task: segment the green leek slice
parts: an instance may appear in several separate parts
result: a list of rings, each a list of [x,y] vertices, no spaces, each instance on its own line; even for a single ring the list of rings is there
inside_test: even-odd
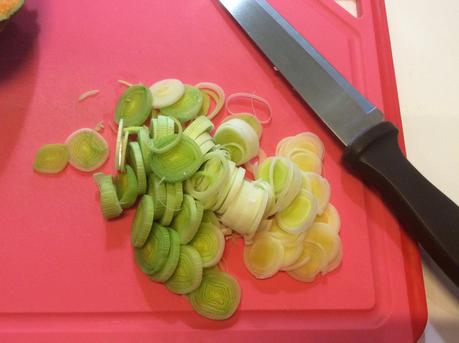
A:
[[[151,140],[149,134],[149,130],[147,127],[143,126],[144,127],[141,127],[138,133],[137,139],[142,153],[144,163],[145,171],[147,174],[151,173],[151,169],[150,162],[152,154],[153,153],[151,149]]]
[[[154,212],[154,204],[153,199],[150,195],[146,194],[142,196],[142,197],[137,208],[131,228],[131,242],[133,246],[138,248],[144,245],[150,233],[153,224]]]
[[[166,287],[172,292],[178,294],[187,294],[198,288],[202,280],[203,267],[201,258],[197,250],[192,247],[184,244],[181,248],[179,261],[176,270],[166,283]]]
[[[175,214],[177,200],[176,187],[174,183],[166,183],[166,201],[164,211],[162,216],[160,220],[161,225],[168,226],[170,225],[172,221]]]
[[[195,200],[189,195],[185,193],[183,200],[183,205],[181,209],[175,216],[171,225],[172,228],[176,230],[180,238],[180,244],[186,244],[190,242],[196,234],[200,226],[203,215],[203,208],[200,202]]]
[[[134,170],[127,164],[125,172],[117,175],[115,182],[117,195],[119,199],[120,204],[123,209],[129,208],[133,206],[137,198],[137,190],[138,188],[137,183],[137,179]]]
[[[170,245],[171,243],[169,230],[161,225],[155,223],[152,228],[145,244],[140,248],[135,248],[135,259],[137,264],[144,273],[150,275],[159,271],[163,268],[167,261],[169,255]]]
[[[241,289],[235,278],[230,275],[215,268],[204,269],[201,285],[187,296],[190,301],[194,310],[204,317],[215,320],[225,320],[232,316],[239,306],[241,298]]]
[[[244,247],[244,261],[247,268],[256,278],[262,279],[269,278],[279,271],[282,266],[284,255],[284,248],[280,241],[268,235],[262,235],[255,240],[253,244]]]
[[[115,168],[116,170],[121,171],[121,160],[122,150],[123,138],[122,134],[123,134],[124,119],[120,119],[117,130],[117,135],[115,147]]]
[[[151,157],[151,169],[157,176],[169,182],[184,181],[194,174],[199,168],[203,162],[203,156],[199,148],[193,140],[186,136],[182,136],[182,138],[178,144],[166,152],[159,154],[153,154]]]
[[[66,144],[45,144],[39,148],[36,154],[35,161],[33,167],[34,170],[41,173],[54,174],[61,172],[67,165],[69,160],[69,153]]]
[[[117,195],[113,180],[111,175],[105,175],[102,173],[97,173],[93,175],[93,177],[99,189],[100,199],[100,204],[103,215],[105,219],[112,219],[119,216],[123,211],[120,205]]]
[[[169,230],[170,240],[170,249],[168,257],[166,262],[162,269],[159,271],[148,276],[153,281],[159,282],[163,283],[170,279],[170,278],[174,273],[177,267],[179,261],[181,248],[180,245],[180,239],[177,233],[173,230]]]
[[[220,226],[220,223],[216,214],[215,213],[215,212],[209,210],[205,210],[203,213],[202,219],[202,223],[210,223],[218,227]]]
[[[140,146],[137,142],[133,141],[128,143],[128,155],[127,157],[128,163],[133,169],[135,173],[137,178],[138,194],[140,195],[146,193],[147,183],[147,179],[145,171],[143,159]]]
[[[105,139],[95,130],[88,128],[84,128],[76,131],[68,137],[65,143],[67,145],[69,154],[69,163],[77,169],[81,171],[93,171],[103,165],[107,159],[109,154],[109,148]]]
[[[159,220],[163,215],[165,209],[166,201],[166,184],[163,182],[152,173],[149,178],[148,194],[152,196],[154,200],[154,219]]]
[[[208,118],[204,116],[199,116],[189,124],[187,128],[183,131],[183,133],[193,139],[197,139],[201,134],[205,133],[209,133],[214,127],[212,121]]]
[[[220,260],[223,254],[225,246],[225,240],[223,234],[219,228],[209,223],[202,223],[199,228],[197,233],[189,244],[197,250],[201,256],[203,263],[203,267],[211,267],[217,264]]]
[[[200,90],[197,88],[189,85],[185,85],[185,90],[183,95],[178,101],[171,105],[166,107],[161,108],[161,114],[168,116],[177,118],[182,123],[190,120],[196,118],[202,106],[203,101],[203,97]]]
[[[152,109],[152,98],[151,91],[143,85],[135,85],[128,88],[122,95],[117,104],[115,111],[115,122],[119,122],[123,118],[125,127],[134,126],[139,126],[143,124],[150,114]]]

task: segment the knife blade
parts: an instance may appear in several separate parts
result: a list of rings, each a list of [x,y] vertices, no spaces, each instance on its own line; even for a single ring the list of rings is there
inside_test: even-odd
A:
[[[417,240],[454,283],[459,286],[459,207],[441,192],[418,172],[403,155],[397,141],[398,130],[392,123],[384,120],[383,113],[360,93],[302,36],[271,6],[265,0],[219,0],[246,33],[301,97],[346,147],[343,156],[344,165],[369,185],[377,189],[411,236]]]

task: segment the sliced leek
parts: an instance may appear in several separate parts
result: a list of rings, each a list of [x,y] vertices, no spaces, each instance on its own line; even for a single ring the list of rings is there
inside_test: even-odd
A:
[[[202,280],[203,269],[201,257],[196,249],[188,245],[183,245],[181,248],[179,260],[177,267],[173,275],[168,280],[166,283],[166,287],[172,292],[178,294],[187,294],[198,288]]]
[[[325,266],[324,259],[325,253],[321,246],[312,242],[304,241],[304,250],[303,254],[308,257],[307,261],[299,268],[287,271],[288,275],[295,279],[299,281],[306,282],[312,282],[315,278]]]
[[[123,209],[129,208],[133,206],[137,198],[137,192],[138,188],[137,183],[137,179],[134,171],[128,164],[124,173],[118,174],[115,180],[116,190],[119,200],[120,204]]]
[[[158,109],[171,105],[175,103],[184,95],[185,89],[184,85],[180,80],[174,79],[165,79],[154,83],[150,88],[152,95],[152,102],[153,108]]]
[[[154,212],[154,204],[153,199],[150,195],[146,194],[142,196],[142,197],[137,208],[131,228],[131,242],[134,247],[142,247],[145,243],[150,233],[153,224]]]
[[[194,237],[189,244],[196,249],[199,253],[202,259],[203,267],[211,267],[217,264],[220,260],[223,254],[225,246],[225,240],[223,234],[220,229],[216,226],[210,223],[202,223],[200,226],[198,231]]]
[[[189,85],[185,85],[184,93],[182,97],[176,102],[169,106],[161,108],[161,114],[172,117],[174,117],[183,123],[192,119],[196,118],[202,106],[203,101],[203,97],[200,90],[197,88]]]
[[[336,208],[335,208],[330,202],[321,215],[316,216],[315,221],[317,223],[324,223],[329,225],[331,229],[332,229],[337,233],[339,233],[341,224],[341,222],[339,214]]]
[[[165,209],[166,201],[166,184],[160,180],[157,176],[152,173],[149,177],[148,186],[148,194],[152,196],[154,201],[154,219],[156,220],[160,219],[163,215]]]
[[[231,118],[220,125],[215,132],[214,139],[217,144],[219,144],[228,149],[231,155],[231,158],[238,166],[245,163],[258,155],[259,145],[259,139],[255,130],[245,121],[238,118]]]
[[[339,253],[340,245],[340,239],[338,235],[335,230],[328,225],[323,223],[314,223],[307,231],[305,237],[305,241],[314,243],[318,245],[323,249],[324,253],[324,265],[328,265],[337,255]]]
[[[69,154],[69,163],[78,170],[89,172],[97,169],[103,165],[107,159],[109,154],[109,148],[105,139],[95,130],[87,128],[83,128],[76,131],[68,137],[65,143],[67,145]]]
[[[269,278],[279,271],[282,266],[284,255],[284,248],[280,241],[269,235],[262,235],[261,237],[257,238],[253,244],[244,247],[244,261],[247,268],[256,278],[262,279]]]
[[[68,150],[67,145],[63,144],[46,144],[41,146],[37,152],[35,157],[35,161],[33,167],[34,170],[41,173],[54,174],[61,172],[67,165],[69,160],[69,154]]]
[[[149,89],[142,85],[135,85],[129,87],[122,95],[117,104],[115,111],[115,121],[118,123],[120,119],[124,119],[124,124],[126,127],[133,126],[138,126],[142,125],[151,113],[152,105],[152,96]]]
[[[300,192],[287,207],[275,215],[276,220],[280,227],[284,231],[296,234],[303,232],[311,225],[315,218],[317,213],[317,205],[316,200],[311,193],[302,189]]]
[[[210,119],[204,116],[199,116],[189,124],[183,132],[183,134],[188,136],[193,139],[195,139],[201,135],[201,134],[206,132],[209,133],[214,127],[214,126]]]
[[[179,261],[181,248],[180,243],[180,239],[177,233],[173,230],[169,230],[170,244],[169,254],[165,263],[161,270],[148,276],[152,281],[161,282],[163,283],[170,279],[170,278],[174,273],[177,267]]]
[[[217,320],[225,320],[232,316],[239,306],[241,298],[241,289],[235,278],[230,275],[215,268],[205,269],[203,273],[201,285],[187,296],[190,301],[194,310],[203,316],[210,319]]]
[[[317,213],[321,215],[328,205],[331,194],[331,190],[329,182],[323,177],[318,174],[314,173],[305,173],[309,180],[311,187],[311,191],[317,201]]]
[[[201,204],[197,201],[193,199],[189,194],[185,194],[183,198],[183,205],[181,209],[175,216],[172,222],[171,227],[176,230],[179,236],[181,244],[186,244],[190,242],[196,234],[198,230],[202,220],[203,214],[203,208]]]
[[[154,224],[144,245],[139,248],[135,248],[135,261],[143,272],[150,275],[159,271],[164,267],[167,261],[171,244],[170,238],[170,234],[168,229],[158,224]]]
[[[199,168],[203,161],[203,157],[199,147],[192,139],[186,136],[182,136],[182,138],[176,146],[166,152],[159,154],[154,154],[151,156],[150,165],[153,172],[159,177],[169,182],[173,182],[184,181],[194,174]]]
[[[151,148],[151,141],[149,133],[149,129],[145,126],[142,126],[139,130],[137,136],[138,141],[141,151],[143,158],[145,171],[147,174],[151,173],[151,166],[150,162],[152,157],[153,152]]]
[[[113,180],[111,175],[105,175],[102,173],[97,173],[93,175],[94,179],[99,188],[100,202],[102,213],[105,219],[112,219],[119,216],[123,211],[119,202]]]
[[[137,178],[138,194],[140,195],[145,193],[147,188],[147,179],[142,155],[140,146],[138,142],[133,141],[128,143],[128,150],[127,159],[128,163],[133,169],[135,173]]]

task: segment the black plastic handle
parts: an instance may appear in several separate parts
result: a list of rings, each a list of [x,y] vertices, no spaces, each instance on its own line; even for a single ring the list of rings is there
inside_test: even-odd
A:
[[[344,164],[370,186],[374,186],[382,195],[384,199],[398,217],[409,234],[418,241],[449,278],[459,287],[459,207],[433,185],[414,168],[401,152],[397,141],[398,129],[389,122],[382,122],[357,138],[346,150],[343,157]]]

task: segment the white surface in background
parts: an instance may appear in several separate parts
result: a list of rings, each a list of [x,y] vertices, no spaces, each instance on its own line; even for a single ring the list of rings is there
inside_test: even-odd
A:
[[[386,0],[386,4],[398,89],[408,159],[433,183],[459,205],[459,14],[459,0],[445,0],[434,2],[430,0]],[[425,333],[419,342],[432,343],[452,343],[459,342],[459,289],[443,276],[424,253],[423,260],[429,318]]]

